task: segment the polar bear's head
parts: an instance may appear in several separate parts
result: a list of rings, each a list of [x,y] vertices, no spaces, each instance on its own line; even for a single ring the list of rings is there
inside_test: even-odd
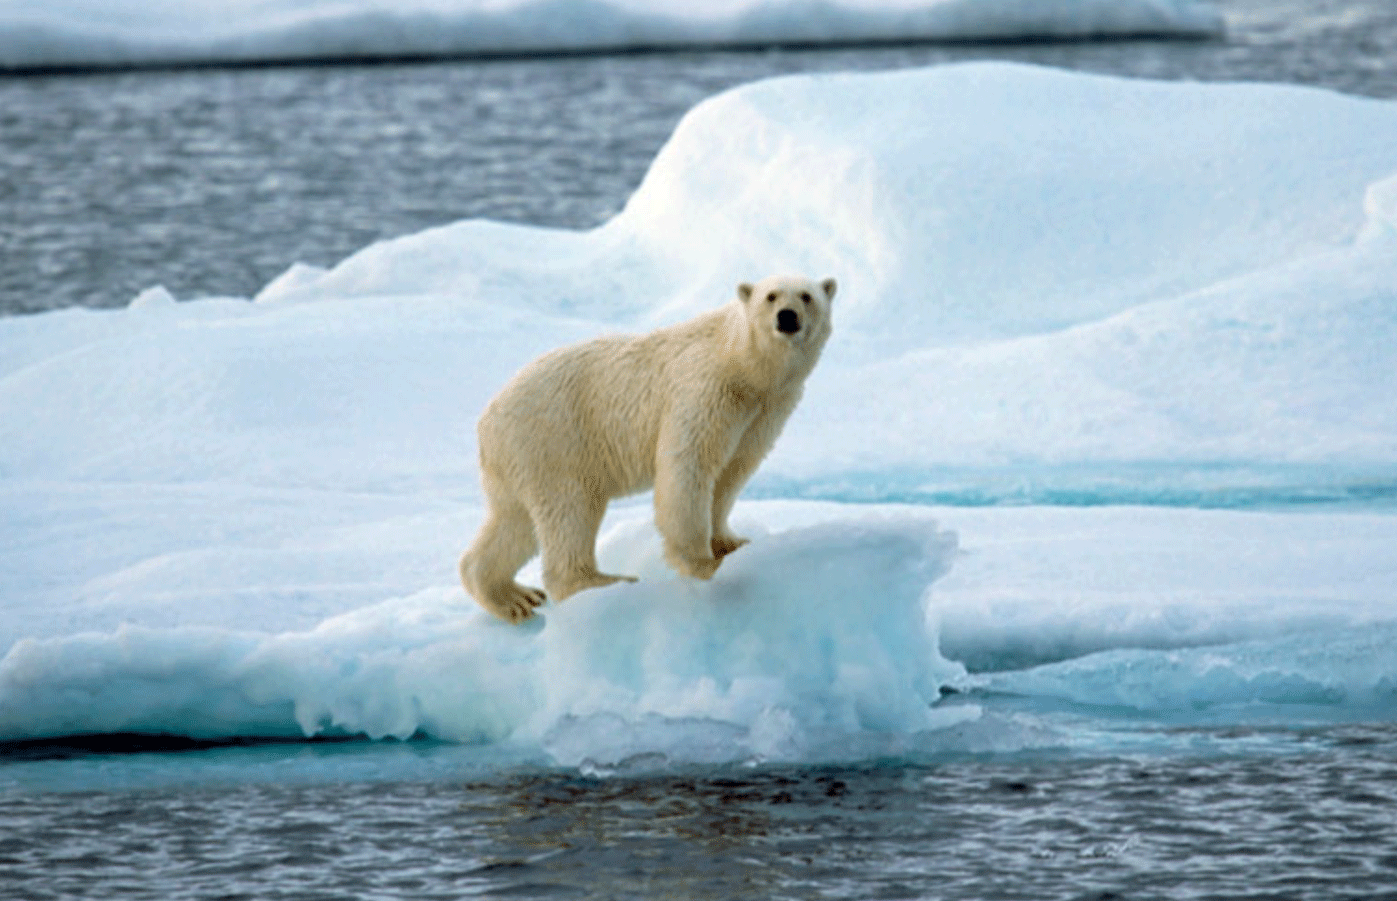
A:
[[[829,336],[831,303],[837,288],[836,280],[830,277],[819,282],[796,276],[775,276],[761,280],[755,284],[743,283],[738,286],[738,295],[748,319],[759,336],[810,349],[817,353]]]

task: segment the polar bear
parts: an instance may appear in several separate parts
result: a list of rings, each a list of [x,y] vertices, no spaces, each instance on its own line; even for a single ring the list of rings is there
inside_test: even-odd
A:
[[[636,578],[600,573],[594,554],[597,534],[610,499],[654,489],[655,520],[668,564],[679,573],[704,580],[712,576],[723,557],[747,543],[731,531],[726,521],[740,490],[772,446],[794,408],[830,334],[835,281],[779,276],[739,285],[733,301],[691,320],[642,335],[605,337],[556,350],[529,363],[489,402],[478,423],[480,472],[488,509],[484,524],[460,562],[460,577],[468,592],[487,610],[512,624],[527,620],[548,596],[558,602],[580,591]],[[544,590],[520,585],[513,579],[520,567],[541,549]]]

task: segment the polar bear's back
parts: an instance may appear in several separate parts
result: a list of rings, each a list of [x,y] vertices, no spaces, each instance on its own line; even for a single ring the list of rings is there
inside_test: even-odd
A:
[[[609,336],[551,351],[526,365],[487,406],[478,425],[482,470],[517,486],[544,486],[560,480],[585,478],[605,497],[646,491],[652,485],[660,421],[695,349],[703,347],[698,335],[714,327],[702,318],[640,336],[625,335]]]

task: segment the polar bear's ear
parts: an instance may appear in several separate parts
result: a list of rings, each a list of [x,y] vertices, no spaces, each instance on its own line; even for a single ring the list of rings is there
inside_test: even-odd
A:
[[[739,284],[736,292],[743,303],[748,302],[753,294],[754,288],[752,284],[743,282]]]
[[[826,300],[832,300],[835,295],[837,288],[837,281],[833,278],[827,278],[821,282],[821,286],[826,296]]]

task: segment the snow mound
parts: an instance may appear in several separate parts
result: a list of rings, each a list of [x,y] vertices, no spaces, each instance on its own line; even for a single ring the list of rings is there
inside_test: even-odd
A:
[[[1397,406],[1373,386],[1397,367],[1397,246],[1390,229],[1397,105],[1284,86],[1163,84],[978,63],[898,73],[785,78],[747,86],[703,102],[683,120],[623,213],[599,229],[582,233],[467,221],[371,246],[327,271],[298,266],[260,292],[257,304],[160,304],[158,291],[124,314],[68,313],[0,324],[0,470],[11,476],[209,480],[233,471],[260,484],[390,487],[475,484],[469,443],[476,412],[525,360],[551,347],[609,331],[647,329],[723,303],[737,282],[784,270],[840,277],[834,337],[787,432],[754,488],[767,494],[885,501],[1018,496],[998,486],[1033,468],[1027,496],[1190,503],[1259,481],[1247,498],[1300,498],[1315,480],[1331,498],[1393,491]]]

